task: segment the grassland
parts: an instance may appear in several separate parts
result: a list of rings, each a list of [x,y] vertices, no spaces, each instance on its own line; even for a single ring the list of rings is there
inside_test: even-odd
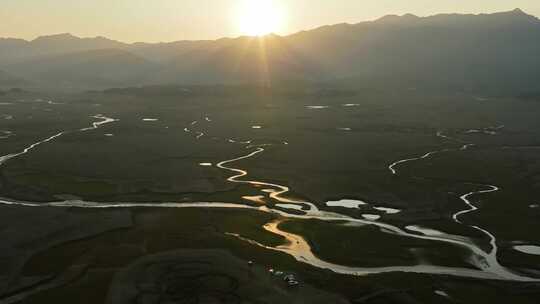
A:
[[[495,234],[502,250],[499,255],[503,264],[533,272],[538,270],[540,258],[511,250],[516,243],[538,243],[537,231],[540,209],[529,207],[539,203],[538,148],[540,144],[540,129],[537,122],[540,104],[530,101],[501,98],[488,99],[460,94],[442,96],[414,91],[344,91],[304,88],[189,87],[184,90],[129,89],[66,95],[52,92],[17,92],[0,97],[0,130],[12,131],[15,135],[1,140],[1,155],[18,152],[33,143],[65,130],[72,131],[0,166],[0,196],[38,202],[54,201],[67,197],[103,202],[189,202],[208,201],[249,203],[241,197],[261,194],[261,188],[227,182],[230,173],[215,167],[203,167],[200,163],[215,163],[247,154],[253,150],[228,140],[252,140],[252,144],[272,144],[261,155],[233,164],[249,172],[248,179],[269,181],[291,187],[293,196],[309,200],[322,208],[360,217],[365,213],[380,214],[383,221],[400,226],[419,225],[473,238],[482,245],[487,242],[484,235],[469,227],[457,224],[450,219],[452,214],[465,208],[459,196],[488,184],[500,186],[501,191],[474,198],[480,211],[465,216],[466,223],[482,226]],[[236,233],[270,246],[278,245],[284,240],[264,231],[261,226],[273,219],[266,213],[236,210],[166,210],[139,209],[128,211],[133,224],[121,229],[84,232],[85,237],[61,237],[70,227],[58,227],[50,231],[51,238],[27,252],[31,257],[24,264],[24,278],[61,273],[75,262],[90,266],[82,278],[30,297],[27,303],[53,303],[61,298],[75,299],[80,293],[87,303],[98,303],[106,299],[109,286],[117,272],[141,257],[181,249],[224,249],[241,259],[298,272],[310,285],[355,300],[381,290],[388,292],[365,303],[425,303],[451,301],[433,292],[440,289],[450,294],[453,300],[467,304],[489,299],[492,303],[533,303],[537,296],[528,285],[497,283],[399,273],[356,278],[338,275],[301,264],[284,254],[252,246],[228,236],[224,232]],[[352,228],[313,221],[289,221],[282,228],[305,236],[319,256],[330,261],[366,266],[414,264],[419,257],[408,249],[417,248],[426,260],[438,264],[468,267],[460,250],[436,243],[418,242],[388,235],[370,226]],[[324,201],[341,198],[356,198],[369,203],[360,210],[325,207]],[[3,218],[4,228],[15,223],[24,232],[27,212],[40,216],[39,211],[20,211],[10,209]],[[443,149],[450,151],[398,167],[399,175],[393,176],[387,166],[392,162]],[[77,132],[93,123],[96,113],[120,120],[93,131]],[[92,218],[106,217],[109,211],[66,210],[64,214],[76,223],[81,212]],[[376,210],[375,206],[399,208],[401,213],[388,215]],[[494,135],[467,131],[502,126]],[[35,242],[28,233],[20,238],[28,244]],[[466,143],[476,144],[466,150],[459,150]],[[435,136],[440,131],[451,139]],[[196,139],[197,131],[205,135]],[[143,121],[147,117],[158,121]]]

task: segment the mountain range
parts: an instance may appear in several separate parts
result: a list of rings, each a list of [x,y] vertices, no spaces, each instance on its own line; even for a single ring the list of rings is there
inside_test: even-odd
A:
[[[427,88],[451,90],[491,92],[527,92],[540,90],[540,20],[517,9],[512,11],[490,14],[445,14],[426,17],[419,17],[409,14],[401,16],[391,15],[369,22],[330,25],[286,36],[270,35],[258,38],[244,37],[197,41],[182,41],[156,44],[140,43],[127,44],[102,37],[82,38],[67,34],[40,37],[31,41],[6,38],[0,40],[0,86],[18,86],[85,89],[164,84],[196,85],[253,83],[262,84],[301,81],[320,83],[334,83],[355,87],[370,87]]]

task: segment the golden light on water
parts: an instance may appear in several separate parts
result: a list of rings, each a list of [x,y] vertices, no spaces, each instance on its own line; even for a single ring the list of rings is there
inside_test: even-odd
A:
[[[285,9],[281,2],[276,0],[240,0],[234,14],[234,19],[237,24],[238,28],[242,35],[255,36],[261,36],[282,31],[285,25]]]

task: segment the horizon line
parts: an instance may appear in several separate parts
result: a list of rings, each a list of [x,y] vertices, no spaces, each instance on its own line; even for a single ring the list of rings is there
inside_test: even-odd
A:
[[[28,39],[8,36],[0,37],[0,40],[21,40],[27,42],[32,42],[44,38],[66,35],[79,39],[104,39],[128,45],[145,44],[169,44],[183,42],[207,42],[232,39],[250,38],[257,39],[264,38],[269,36],[286,37],[327,27],[342,25],[358,25],[364,23],[369,23],[376,22],[387,17],[402,17],[411,16],[423,19],[441,16],[479,16],[492,15],[517,12],[533,17],[540,20],[540,16],[533,15],[520,8],[515,8],[515,9],[504,11],[498,11],[491,13],[440,13],[422,16],[410,13],[400,14],[387,14],[373,19],[360,21],[351,23],[346,22],[327,24],[321,25],[306,29],[299,30],[288,34],[269,33],[265,35],[259,36],[240,35],[236,36],[224,36],[212,39],[185,39],[165,41],[147,42],[149,41],[139,41],[127,42],[120,39],[113,39],[104,35],[90,36],[82,36],[68,32],[40,35],[32,39]]]

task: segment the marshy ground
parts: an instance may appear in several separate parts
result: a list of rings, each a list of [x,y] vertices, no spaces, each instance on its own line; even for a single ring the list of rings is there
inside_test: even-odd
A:
[[[413,92],[386,93],[370,91],[335,93],[286,89],[263,92],[246,88],[197,88],[168,94],[138,89],[69,95],[43,92],[8,94],[0,98],[0,155],[20,152],[33,143],[63,131],[67,133],[0,165],[0,197],[35,203],[80,199],[100,203],[223,202],[275,208],[280,202],[270,197],[269,187],[229,182],[232,173],[215,165],[222,161],[244,156],[264,143],[264,153],[234,162],[234,166],[248,172],[247,179],[290,187],[288,197],[314,203],[318,208],[356,218],[376,214],[378,221],[403,228],[415,225],[470,239],[481,249],[490,250],[489,238],[472,226],[479,226],[496,235],[499,263],[525,275],[538,278],[540,256],[513,250],[516,245],[538,245],[538,183],[540,128],[537,122],[540,103],[505,98],[481,99],[463,94],[443,96]],[[77,208],[2,206],[0,232],[2,236],[2,300],[9,304],[24,298],[24,303],[56,303],[59,299],[82,303],[103,303],[121,289],[136,286],[136,276],[125,282],[118,277],[154,259],[182,259],[193,250],[213,250],[206,253],[219,256],[215,265],[196,268],[196,275],[205,275],[219,268],[219,274],[194,284],[207,288],[199,294],[193,293],[194,283],[186,280],[183,266],[179,268],[180,286],[156,302],[154,292],[137,294],[142,303],[162,303],[173,300],[182,303],[272,303],[278,300],[293,303],[308,291],[319,299],[341,299],[355,303],[470,303],[489,300],[493,303],[534,303],[538,296],[538,284],[469,279],[444,275],[389,273],[357,277],[337,274],[299,262],[287,254],[255,246],[230,235],[236,234],[272,248],[284,244],[285,239],[262,228],[280,215],[252,210],[217,209],[127,208],[101,210]],[[303,236],[320,259],[348,266],[373,267],[423,264],[478,269],[465,249],[439,242],[425,241],[394,235],[375,225],[346,226],[336,222],[292,218],[280,225],[280,229]],[[263,270],[269,267],[295,272],[305,281],[298,291],[291,290],[270,279]],[[464,215],[460,225],[451,216],[467,208],[459,196],[482,189],[483,185],[498,185],[500,191],[473,196],[478,211]],[[324,202],[348,198],[366,202],[358,208],[329,207]],[[398,160],[419,157],[430,151],[445,151],[429,157],[399,165],[395,176],[387,166]],[[119,120],[82,133],[77,131],[92,125],[98,113]],[[244,279],[247,260],[256,261],[255,282]],[[151,292],[161,270],[140,279],[147,280]],[[379,207],[400,210],[390,214]],[[131,300],[118,295],[118,303]]]

